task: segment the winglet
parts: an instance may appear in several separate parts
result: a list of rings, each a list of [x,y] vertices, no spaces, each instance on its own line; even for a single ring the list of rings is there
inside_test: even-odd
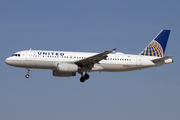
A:
[[[114,48],[113,50],[112,48],[112,52],[115,52],[116,48]]]

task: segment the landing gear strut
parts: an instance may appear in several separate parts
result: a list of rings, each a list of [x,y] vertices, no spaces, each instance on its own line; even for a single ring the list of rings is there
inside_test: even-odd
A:
[[[24,76],[27,78],[29,78],[29,75],[30,69],[27,69],[27,74]]]
[[[82,83],[86,81],[88,79],[89,79],[90,76],[86,73],[85,74],[83,77],[83,73],[81,73],[80,83],[81,81]]]

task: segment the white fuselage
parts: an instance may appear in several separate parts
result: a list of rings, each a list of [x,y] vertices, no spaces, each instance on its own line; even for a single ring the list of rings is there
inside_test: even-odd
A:
[[[4,61],[9,65],[17,67],[25,68],[27,69],[27,73],[24,77],[29,78],[29,73],[30,69],[51,69],[52,71],[53,76],[60,77],[67,77],[76,76],[76,72],[77,73],[81,74],[80,81],[84,82],[89,79],[90,75],[86,72],[97,72],[95,71],[104,72],[120,72],[127,71],[138,70],[146,68],[158,66],[174,62],[172,61],[172,56],[168,56],[164,57],[165,50],[168,39],[170,32],[170,30],[161,30],[159,33],[142,52],[136,55],[128,54],[124,54],[119,52],[112,54],[112,52],[115,52],[116,48],[111,50],[107,50],[103,52],[99,53],[77,52],[54,51],[36,50],[28,50],[17,52],[11,57],[8,58]]]
[[[6,59],[6,63],[12,66],[18,67],[32,69],[30,68],[37,69],[49,69],[56,70],[57,68],[58,63],[74,63],[79,60],[87,58],[97,54],[99,53],[78,52],[71,52],[57,51],[53,51],[33,50],[24,50],[26,51],[21,51],[16,53],[12,56]],[[151,60],[156,59],[160,57],[151,56],[135,55],[119,53],[118,52],[114,54],[108,54],[107,60],[103,60],[98,63],[94,64],[93,68],[87,72],[99,71],[114,72],[119,72],[135,70],[162,65],[164,64],[171,63],[173,59],[169,59],[162,62],[159,62],[155,63]]]

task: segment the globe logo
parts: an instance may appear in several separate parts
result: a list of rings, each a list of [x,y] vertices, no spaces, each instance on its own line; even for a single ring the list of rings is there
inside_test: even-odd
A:
[[[163,57],[163,51],[162,47],[157,41],[153,40],[144,50],[141,54],[142,55],[150,56]]]

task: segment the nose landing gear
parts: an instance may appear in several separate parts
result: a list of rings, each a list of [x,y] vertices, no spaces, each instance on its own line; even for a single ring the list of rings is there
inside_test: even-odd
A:
[[[29,75],[30,69],[27,69],[27,74],[24,76],[27,78],[29,78]]]

